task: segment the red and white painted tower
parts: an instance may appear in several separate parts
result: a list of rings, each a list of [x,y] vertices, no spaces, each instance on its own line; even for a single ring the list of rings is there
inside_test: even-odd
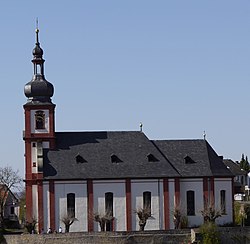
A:
[[[55,118],[54,114],[55,108],[55,104],[52,103],[51,98],[53,96],[54,90],[53,85],[45,79],[44,70],[44,66],[43,51],[40,45],[38,37],[39,31],[37,27],[36,32],[36,42],[35,47],[33,50],[33,57],[32,62],[34,66],[34,74],[32,80],[25,85],[24,90],[25,95],[28,99],[24,105],[25,119],[25,129],[23,138],[25,142],[25,172],[26,194],[26,210],[27,220],[29,221],[34,217],[38,222],[40,231],[43,227],[43,153],[44,149],[53,149],[55,146]]]

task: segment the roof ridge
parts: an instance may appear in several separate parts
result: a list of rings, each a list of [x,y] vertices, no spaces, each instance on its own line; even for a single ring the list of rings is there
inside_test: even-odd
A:
[[[204,141],[204,139],[155,139],[157,140],[152,140],[157,142],[160,141]]]
[[[143,132],[135,130],[134,131],[130,130],[132,131],[124,131],[120,130],[122,131],[114,130],[115,131],[109,130],[98,130],[100,131],[93,130],[90,130],[86,131],[57,131],[54,133],[95,133],[108,132],[112,133],[114,132],[118,133],[117,132],[121,133],[119,132],[132,133],[130,132],[136,133],[134,132],[138,133],[141,133],[145,135]]]
[[[150,141],[155,147],[159,152],[167,161],[172,167],[179,175],[180,177],[181,175],[174,165],[170,162],[170,161],[166,156],[159,148],[154,142],[155,141],[150,140]]]

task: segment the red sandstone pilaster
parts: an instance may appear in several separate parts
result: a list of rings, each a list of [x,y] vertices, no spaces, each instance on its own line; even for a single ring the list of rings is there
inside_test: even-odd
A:
[[[125,184],[126,192],[126,219],[127,227],[127,231],[132,231],[132,218],[131,214],[132,216],[131,203],[131,181],[130,179],[126,179],[126,186]]]
[[[165,230],[168,230],[170,227],[170,221],[169,204],[169,189],[168,180],[169,179],[165,178],[163,180],[163,192],[164,196],[163,194],[164,202],[164,218]]]
[[[93,206],[94,208],[93,203],[93,181],[89,179],[88,181],[87,179],[87,189],[88,205],[88,232],[90,232],[94,230],[93,219]]]

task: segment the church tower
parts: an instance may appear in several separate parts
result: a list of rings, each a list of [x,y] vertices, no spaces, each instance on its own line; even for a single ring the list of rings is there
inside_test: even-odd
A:
[[[34,217],[39,223],[39,230],[43,229],[43,149],[53,149],[55,146],[55,118],[54,114],[55,108],[55,104],[52,103],[51,98],[53,96],[54,90],[53,85],[45,79],[44,68],[43,50],[40,46],[39,39],[39,30],[37,27],[36,32],[36,40],[35,47],[33,50],[33,57],[32,61],[34,68],[34,72],[32,80],[25,85],[24,90],[25,96],[28,98],[26,104],[24,104],[25,122],[25,130],[23,136],[25,143],[25,172],[26,194],[26,213],[28,221],[31,221]]]

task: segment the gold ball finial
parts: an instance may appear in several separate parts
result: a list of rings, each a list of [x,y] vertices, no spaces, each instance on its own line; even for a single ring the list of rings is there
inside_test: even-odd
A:
[[[35,32],[38,33],[39,33],[39,29],[38,28],[39,25],[38,20],[38,16],[36,19],[36,27]]]

